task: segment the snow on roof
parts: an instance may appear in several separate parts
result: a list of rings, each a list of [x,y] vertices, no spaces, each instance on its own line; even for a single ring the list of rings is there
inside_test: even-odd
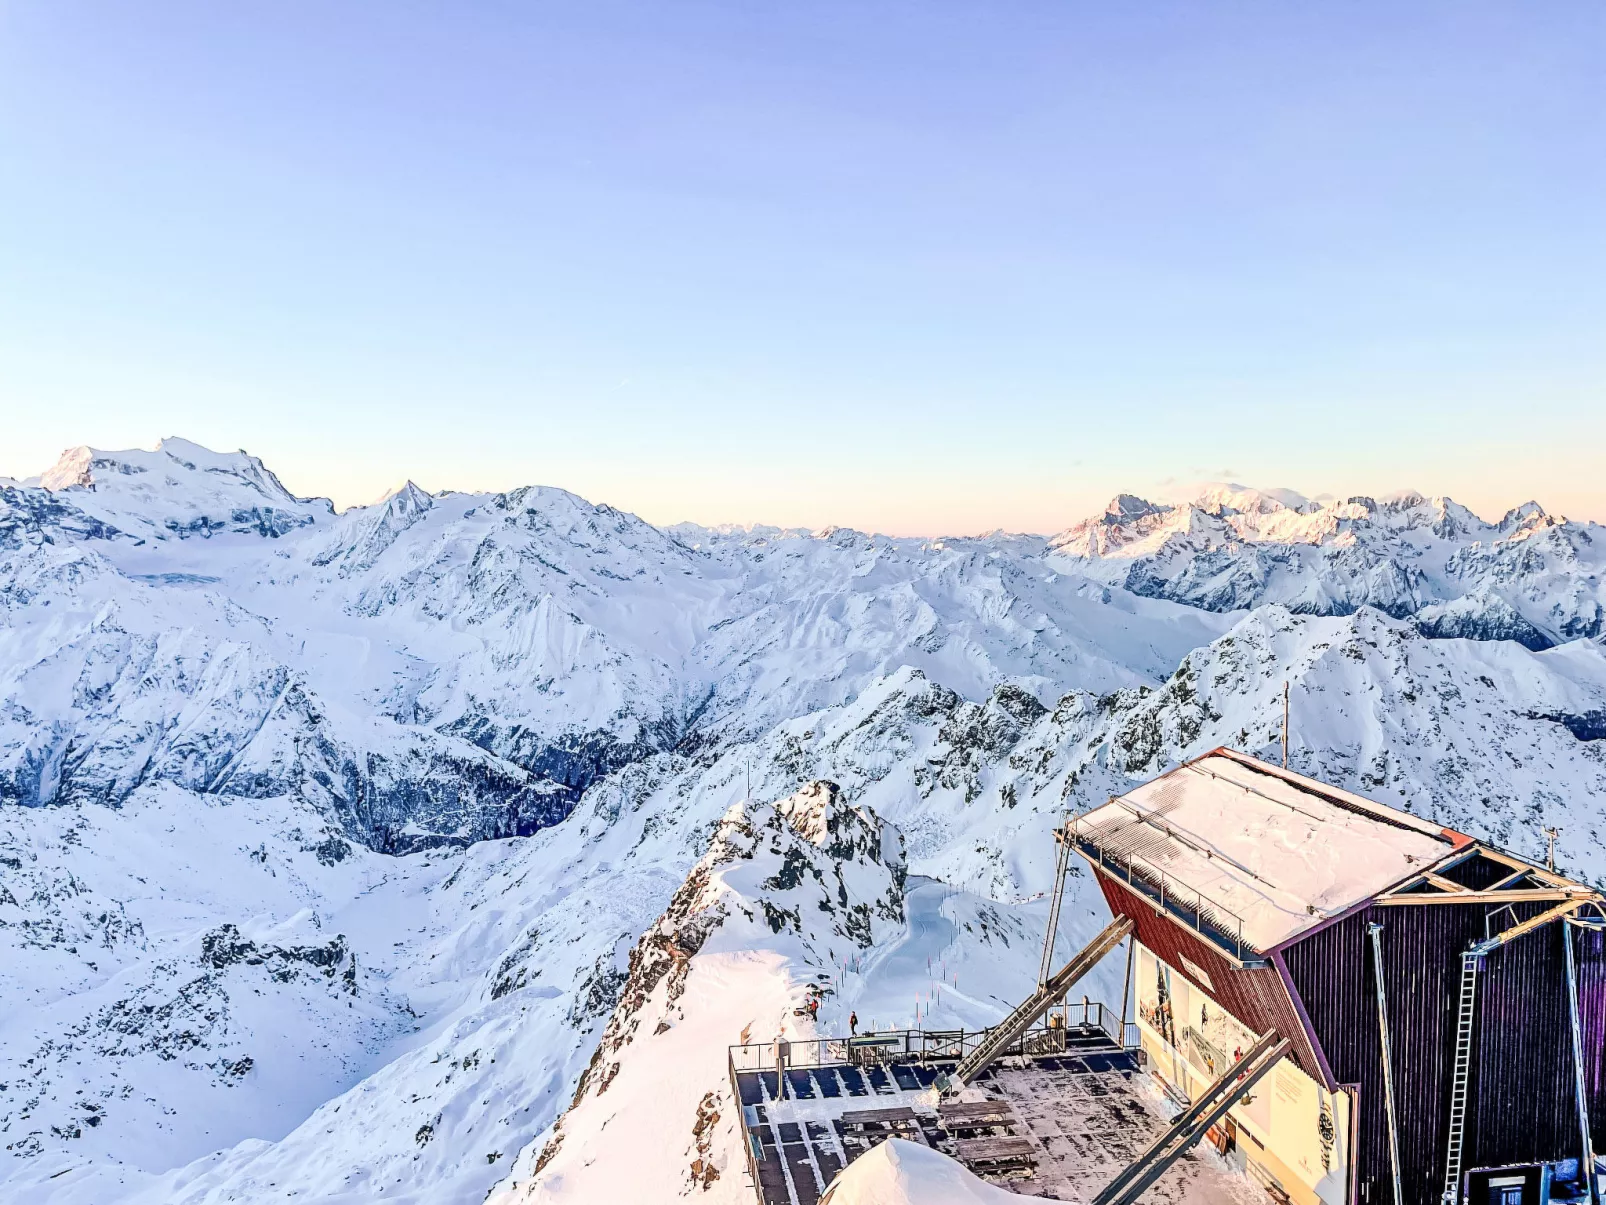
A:
[[[821,1200],[821,1205],[1014,1205],[1024,1198],[980,1179],[955,1160],[928,1147],[893,1137],[852,1162],[837,1178]]]
[[[1184,908],[1197,893],[1206,921],[1255,950],[1266,951],[1437,862],[1465,839],[1432,823],[1229,750],[1220,749],[1183,765],[1078,818],[1076,836],[1096,846],[1107,864],[1115,863],[1153,881],[1160,872]]]

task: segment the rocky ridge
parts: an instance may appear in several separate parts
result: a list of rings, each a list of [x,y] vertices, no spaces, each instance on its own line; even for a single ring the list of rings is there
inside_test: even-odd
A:
[[[725,1031],[760,1041],[809,1036],[815,1028],[806,1006],[826,991],[842,955],[871,948],[904,923],[905,868],[901,837],[867,809],[849,806],[831,781],[815,781],[774,804],[737,803],[722,819],[708,847],[660,917],[632,950],[623,992],[570,1104],[524,1174],[515,1166],[497,1200],[591,1200],[643,1193],[668,1199],[689,1189],[705,1193],[740,1167],[740,1138],[725,1092]],[[684,1167],[654,1160],[668,1175],[660,1185],[608,1154],[615,1134],[625,1132],[656,1150],[674,1138],[656,1131],[686,1119]],[[742,1187],[726,1184],[720,1196]]]
[[[1056,818],[1220,743],[1273,757],[1290,682],[1293,767],[1539,856],[1545,827],[1559,824],[1561,868],[1596,884],[1606,879],[1606,648],[1589,630],[1599,530],[1525,507],[1490,525],[1441,500],[1356,500],[1323,507],[1284,492],[1217,491],[1182,509],[1126,497],[1074,538],[895,539],[842,530],[660,528],[554,489],[431,495],[412,486],[348,513],[289,496],[260,462],[167,440],[155,453],[79,453],[49,481],[0,486],[0,1141],[0,1192],[54,1202],[191,1202],[290,1193],[326,1200],[480,1201],[492,1189],[584,1198],[589,1174],[564,1156],[587,1116],[625,1115],[632,1062],[666,1042],[724,1049],[754,1017],[788,1018],[809,975],[829,974],[820,1025],[840,1028],[846,1008],[908,1024],[918,1003],[947,1024],[987,1025],[1032,979]],[[717,1197],[732,1184],[715,1079],[667,1111],[653,1184]],[[892,855],[873,856],[857,814],[897,827],[907,850],[902,922],[875,910]],[[1064,921],[1071,942],[1100,915],[1079,876]],[[749,849],[689,889],[710,848]],[[939,999],[925,978],[930,957],[960,976]],[[534,1174],[585,1077],[557,1154]],[[698,924],[730,906],[688,958]]]

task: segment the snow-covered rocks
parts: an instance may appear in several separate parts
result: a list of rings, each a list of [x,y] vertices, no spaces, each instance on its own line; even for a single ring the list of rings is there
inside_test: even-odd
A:
[[[629,972],[617,1005],[571,1104],[532,1163],[513,1169],[499,1201],[670,1200],[691,1190],[716,1191],[710,1200],[739,1200],[750,1191],[739,1181],[744,1157],[727,1090],[726,1050],[743,1041],[812,1037],[814,1026],[805,1006],[827,988],[841,956],[871,947],[903,925],[905,871],[901,837],[870,812],[847,805],[835,783],[820,780],[773,804],[737,804],[722,818],[707,851],[630,955]],[[623,1158],[624,1148],[640,1145],[651,1157]]]
[[[609,1042],[540,1182],[562,1200],[606,1117],[657,1192],[733,1192],[722,1069],[697,1062],[754,1023],[755,1038],[796,1031],[800,990],[824,984],[820,1026],[839,1033],[850,1010],[883,1023],[990,1024],[1031,985],[1059,818],[1222,743],[1277,756],[1283,681],[1291,683],[1293,768],[1541,856],[1544,826],[1559,825],[1562,869],[1606,883],[1606,650],[1600,642],[1601,532],[1525,506],[1496,523],[1419,495],[1318,504],[1284,492],[1219,488],[1180,508],[1123,496],[1074,538],[895,539],[844,530],[662,528],[552,488],[474,495],[403,489],[345,514],[291,496],[253,459],[166,441],[154,452],[76,454],[43,484],[0,483],[0,1043],[0,1197],[124,1205],[262,1198],[479,1202],[491,1188],[522,1194],[606,1032]],[[1103,915],[1086,877],[1073,875],[1062,930],[1067,952]],[[872,815],[901,833],[909,880],[895,900],[896,846]],[[674,1109],[654,1110],[658,1081],[674,1081]]]
[[[153,451],[134,450],[111,452],[82,447],[69,450],[37,480],[41,489],[66,494],[80,510],[137,537],[155,539],[207,538],[222,531],[274,538],[333,517],[333,508],[326,499],[296,499],[259,459],[246,453],[217,453],[185,439],[162,439]]]

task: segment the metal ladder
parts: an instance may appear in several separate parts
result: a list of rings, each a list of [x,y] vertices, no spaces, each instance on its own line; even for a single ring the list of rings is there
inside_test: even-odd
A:
[[[987,1031],[980,1044],[940,1085],[944,1091],[955,1091],[972,1081],[1077,982],[1084,976],[1132,930],[1133,921],[1121,914],[1115,918],[1098,936],[1030,997],[1016,1008],[1001,1022]]]
[[[1453,1065],[1443,1200],[1446,1205],[1451,1205],[1459,1199],[1461,1169],[1469,1087],[1476,988],[1482,955],[1473,951],[1463,953],[1455,1053]]]

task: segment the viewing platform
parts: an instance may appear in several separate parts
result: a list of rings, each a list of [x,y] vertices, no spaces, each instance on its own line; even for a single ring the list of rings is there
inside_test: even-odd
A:
[[[754,1044],[730,1048],[730,1077],[739,1101],[749,1169],[760,1205],[815,1205],[840,1169],[891,1136],[922,1143],[956,1159],[976,1174],[1022,1195],[1089,1203],[1109,1180],[1138,1156],[1176,1110],[1140,1069],[1143,1054],[1119,1041],[1120,1021],[1097,1001],[1054,1010],[1052,1022],[1029,1029],[958,1097],[938,1097],[935,1087],[984,1037],[985,1031],[894,1031],[805,1042]],[[1197,1189],[1198,1172],[1229,1182],[1229,1172],[1199,1166],[1176,1180]],[[1206,1193],[1211,1199],[1241,1201],[1240,1193]],[[1153,1199],[1164,1199],[1175,1186],[1164,1185]]]

